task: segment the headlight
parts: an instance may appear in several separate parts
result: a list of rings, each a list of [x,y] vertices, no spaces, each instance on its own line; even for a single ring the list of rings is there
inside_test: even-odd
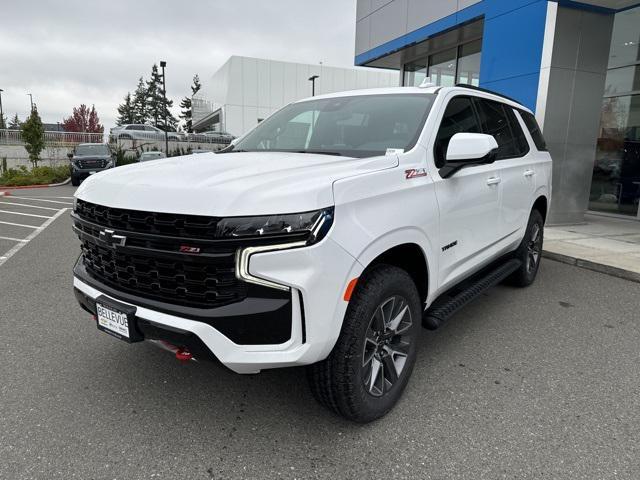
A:
[[[219,221],[217,228],[217,237],[227,238],[260,237],[291,235],[299,236],[307,234],[307,244],[316,243],[324,237],[332,225],[334,208],[327,208],[321,210],[292,214],[259,216],[253,217],[234,217],[224,218]]]

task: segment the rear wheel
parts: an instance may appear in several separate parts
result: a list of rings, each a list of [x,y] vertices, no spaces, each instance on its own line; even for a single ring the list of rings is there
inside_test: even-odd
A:
[[[308,367],[308,377],[312,392],[319,402],[343,417],[358,422],[370,422],[385,415],[396,404],[408,382],[416,359],[416,346],[421,320],[421,309],[418,291],[411,277],[403,270],[393,266],[379,265],[361,277],[347,309],[340,336],[328,359]]]
[[[544,221],[541,213],[537,210],[532,210],[525,235],[518,249],[515,253],[515,258],[521,260],[522,264],[508,279],[508,283],[515,286],[524,287],[531,285],[535,281],[539,267],[542,254],[544,231]]]

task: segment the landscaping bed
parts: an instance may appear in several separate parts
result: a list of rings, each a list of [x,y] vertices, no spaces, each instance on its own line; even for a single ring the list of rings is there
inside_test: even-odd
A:
[[[68,164],[63,166],[51,167],[47,166],[35,167],[30,170],[24,166],[20,166],[16,168],[9,168],[4,170],[0,176],[0,187],[30,186],[35,185],[45,185],[63,182],[70,177],[70,172]]]

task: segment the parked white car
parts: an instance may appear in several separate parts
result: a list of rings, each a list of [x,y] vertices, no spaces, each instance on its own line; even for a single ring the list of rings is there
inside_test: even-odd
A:
[[[156,141],[165,139],[165,132],[161,129],[151,125],[135,124],[128,124],[115,127],[110,130],[110,135],[117,140],[151,140]],[[176,132],[168,132],[168,137],[169,141],[181,141],[181,136]]]
[[[148,151],[142,153],[139,158],[139,162],[143,162],[160,159],[166,158],[166,156],[164,152],[158,151]]]
[[[551,194],[551,159],[532,113],[518,102],[474,87],[441,87],[368,89],[316,97],[285,106],[222,153],[180,157],[153,165],[133,164],[89,177],[77,191],[72,220],[82,243],[82,254],[74,268],[74,290],[82,308],[96,316],[98,329],[125,342],[153,341],[174,352],[178,359],[216,359],[237,373],[254,373],[271,368],[306,365],[314,397],[334,412],[354,421],[367,422],[385,415],[400,398],[415,364],[420,327],[437,328],[458,309],[501,280],[523,287],[533,283],[540,263],[544,226]]]

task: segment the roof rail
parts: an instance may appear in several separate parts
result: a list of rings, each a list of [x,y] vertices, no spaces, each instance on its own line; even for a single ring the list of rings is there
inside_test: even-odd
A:
[[[458,83],[454,86],[458,87],[465,88],[486,93],[494,95],[522,105],[520,101],[500,93],[487,89],[479,87],[473,85]]]

